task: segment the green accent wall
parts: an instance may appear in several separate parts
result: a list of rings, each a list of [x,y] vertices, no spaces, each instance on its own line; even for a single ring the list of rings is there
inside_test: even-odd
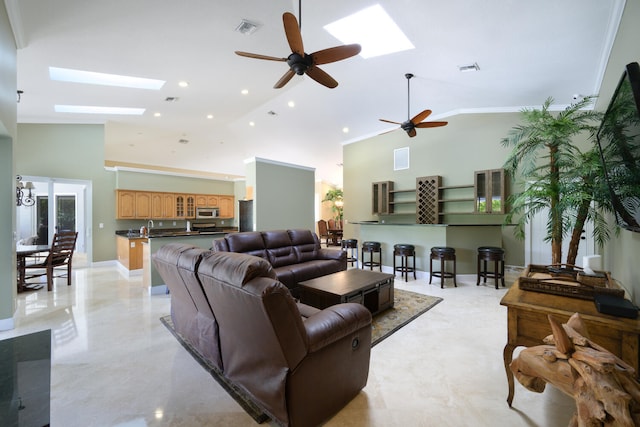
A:
[[[0,197],[3,201],[0,205],[0,216],[3,225],[0,229],[0,330],[13,328],[13,314],[15,310],[16,280],[15,245],[14,233],[15,227],[15,176],[13,164],[14,148],[16,137],[17,107],[16,100],[17,82],[16,63],[17,59],[16,46],[4,5],[0,9],[0,184]]]

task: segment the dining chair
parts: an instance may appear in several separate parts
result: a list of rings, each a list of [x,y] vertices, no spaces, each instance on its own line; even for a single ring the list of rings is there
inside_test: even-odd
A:
[[[41,262],[25,265],[25,270],[42,269],[46,271],[27,275],[26,279],[47,275],[47,288],[49,292],[53,289],[53,277],[64,277],[65,273],[55,276],[55,268],[66,266],[67,285],[71,286],[71,281],[72,259],[75,248],[78,233],[71,231],[61,231],[54,235],[50,250],[45,259]]]
[[[328,230],[327,223],[325,220],[321,219],[321,220],[317,221],[319,240],[320,238],[320,242],[322,245],[322,240],[324,237],[325,241],[325,244],[328,248],[329,244],[329,238],[330,238]]]

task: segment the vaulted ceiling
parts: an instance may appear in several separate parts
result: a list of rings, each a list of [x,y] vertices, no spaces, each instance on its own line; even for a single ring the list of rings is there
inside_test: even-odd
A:
[[[377,119],[384,118],[400,122],[428,107],[433,111],[430,121],[465,112],[519,111],[522,107],[539,105],[551,95],[560,106],[571,103],[574,95],[597,94],[625,0],[451,1],[419,0],[306,0],[302,2],[302,35],[307,53],[342,44],[323,28],[326,24],[375,4],[380,4],[414,44],[415,49],[367,59],[358,56],[321,67],[340,83],[336,89],[329,89],[304,76],[296,76],[282,89],[272,88],[288,68],[285,63],[244,58],[233,53],[239,50],[286,58],[290,51],[283,29],[282,14],[288,11],[299,17],[298,1],[282,0],[187,1],[149,0],[4,0],[18,44],[18,86],[23,92],[18,108],[19,123],[105,123],[105,160],[140,167],[164,167],[209,173],[231,178],[244,175],[244,159],[258,157],[316,168],[316,178],[341,185],[342,144],[373,136],[395,127]],[[49,66],[166,80],[160,91],[121,88],[50,81]],[[56,104],[146,108],[142,116],[89,115],[53,112]],[[251,36],[235,31],[244,18],[259,25]],[[411,81],[411,102],[408,106],[406,72],[416,75]],[[461,73],[458,67],[477,63],[480,71]],[[189,87],[178,87],[178,81],[188,81]]]

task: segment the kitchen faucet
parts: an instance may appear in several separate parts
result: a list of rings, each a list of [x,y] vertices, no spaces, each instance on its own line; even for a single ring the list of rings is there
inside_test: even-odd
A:
[[[149,233],[154,226],[154,223],[152,219],[149,219],[148,222],[147,226],[148,230]]]

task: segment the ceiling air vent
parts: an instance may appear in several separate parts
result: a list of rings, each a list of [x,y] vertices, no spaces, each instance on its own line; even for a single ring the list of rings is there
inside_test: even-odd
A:
[[[241,23],[236,27],[235,31],[239,32],[242,34],[246,35],[250,35],[252,34],[258,29],[259,25],[255,23],[245,19],[242,19]]]
[[[179,99],[179,97],[166,97],[165,100],[167,102],[177,102]]]

